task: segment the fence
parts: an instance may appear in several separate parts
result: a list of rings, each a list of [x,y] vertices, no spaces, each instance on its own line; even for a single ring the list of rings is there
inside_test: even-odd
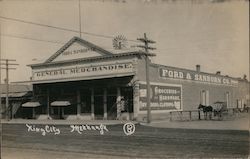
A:
[[[170,121],[179,120],[183,121],[190,120],[190,121],[193,120],[199,120],[201,115],[200,111],[198,110],[190,110],[188,111],[176,111],[170,112]]]
[[[203,111],[197,110],[190,110],[186,111],[176,111],[170,112],[170,121],[186,121],[199,120],[203,120],[205,119],[205,115],[204,115]],[[212,120],[226,120],[233,119],[240,115],[241,112],[243,111],[238,108],[229,108],[225,110],[227,111],[222,112],[221,115],[222,116],[215,116],[214,112],[212,112]],[[209,121],[209,114],[207,114],[207,118]],[[248,112],[247,110],[246,112]]]

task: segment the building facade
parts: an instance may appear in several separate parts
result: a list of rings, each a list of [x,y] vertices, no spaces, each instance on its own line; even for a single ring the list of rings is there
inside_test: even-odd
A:
[[[80,38],[74,37],[60,49],[43,63],[29,65],[32,69],[32,76],[31,81],[33,85],[33,101],[39,102],[35,109],[38,118],[43,116],[47,118],[58,119],[81,119],[85,120],[96,119],[119,119],[142,120],[146,117],[147,111],[146,96],[145,53],[138,51],[118,53],[113,53]],[[226,102],[228,108],[237,107],[243,107],[243,105],[249,105],[249,82],[244,79],[234,78],[222,75],[218,72],[215,74],[201,72],[199,65],[195,70],[191,70],[161,65],[150,63],[149,68],[151,91],[151,111],[153,119],[162,117],[171,111],[182,110],[197,110],[198,104],[210,105],[218,101]]]

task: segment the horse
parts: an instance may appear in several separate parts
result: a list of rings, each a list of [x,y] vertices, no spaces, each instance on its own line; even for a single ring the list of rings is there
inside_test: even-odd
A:
[[[207,106],[200,104],[199,104],[198,108],[199,110],[202,109],[204,114],[204,118],[207,119],[207,115],[209,112],[209,118],[211,121],[212,117],[213,107],[211,106]]]

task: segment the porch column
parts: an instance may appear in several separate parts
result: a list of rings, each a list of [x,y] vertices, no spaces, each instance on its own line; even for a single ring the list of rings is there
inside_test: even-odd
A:
[[[91,117],[94,121],[95,116],[94,111],[94,90],[95,89],[91,88]]]
[[[33,106],[32,111],[32,117],[34,120],[35,116],[35,108]]]
[[[50,114],[50,92],[48,87],[47,89],[47,119],[51,119]]]
[[[138,120],[139,109],[140,105],[139,92],[139,83],[135,83],[134,87],[133,88],[133,114],[134,114],[133,116],[134,120]]]
[[[104,119],[107,119],[107,90],[105,87],[103,96],[104,108]]]
[[[77,90],[77,116],[79,117],[81,113],[81,101],[80,90]]]
[[[62,118],[64,118],[64,106],[63,108],[62,106],[61,111]]]
[[[121,92],[120,87],[117,87],[117,96],[116,100],[117,108],[117,119],[119,119],[121,115]]]

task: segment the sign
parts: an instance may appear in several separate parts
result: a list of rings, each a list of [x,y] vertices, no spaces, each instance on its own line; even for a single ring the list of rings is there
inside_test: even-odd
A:
[[[97,52],[95,48],[83,46],[83,45],[77,42],[76,42],[72,44],[68,47],[68,48],[58,55],[53,61],[53,62],[60,61],[70,60],[75,59],[86,58],[100,56],[101,54]]]
[[[115,63],[117,64],[113,64],[93,65],[87,65],[65,66],[60,66],[55,68],[41,69],[33,69],[33,74],[32,79],[35,80],[44,80],[59,79],[66,78],[85,77],[109,75],[113,75],[116,76],[117,74],[126,73],[131,73],[135,70],[132,63]]]
[[[182,71],[173,69],[165,68],[160,68],[159,71],[160,77],[165,78],[179,79],[188,80],[197,81],[207,83],[221,84],[228,85],[237,85],[238,83],[238,81],[230,78],[219,76],[206,74],[204,73],[200,73],[192,71]]]
[[[151,98],[150,96],[151,102],[151,110],[177,110],[181,109],[182,95],[182,89],[181,85],[175,85],[159,83],[152,83],[150,84],[151,88]],[[140,91],[140,110],[147,110],[147,93],[146,84],[141,84],[139,85]]]
[[[70,50],[66,51],[62,53],[62,56],[67,56],[77,54],[86,53],[90,51],[95,51],[95,49],[93,48],[80,48],[82,49]]]

